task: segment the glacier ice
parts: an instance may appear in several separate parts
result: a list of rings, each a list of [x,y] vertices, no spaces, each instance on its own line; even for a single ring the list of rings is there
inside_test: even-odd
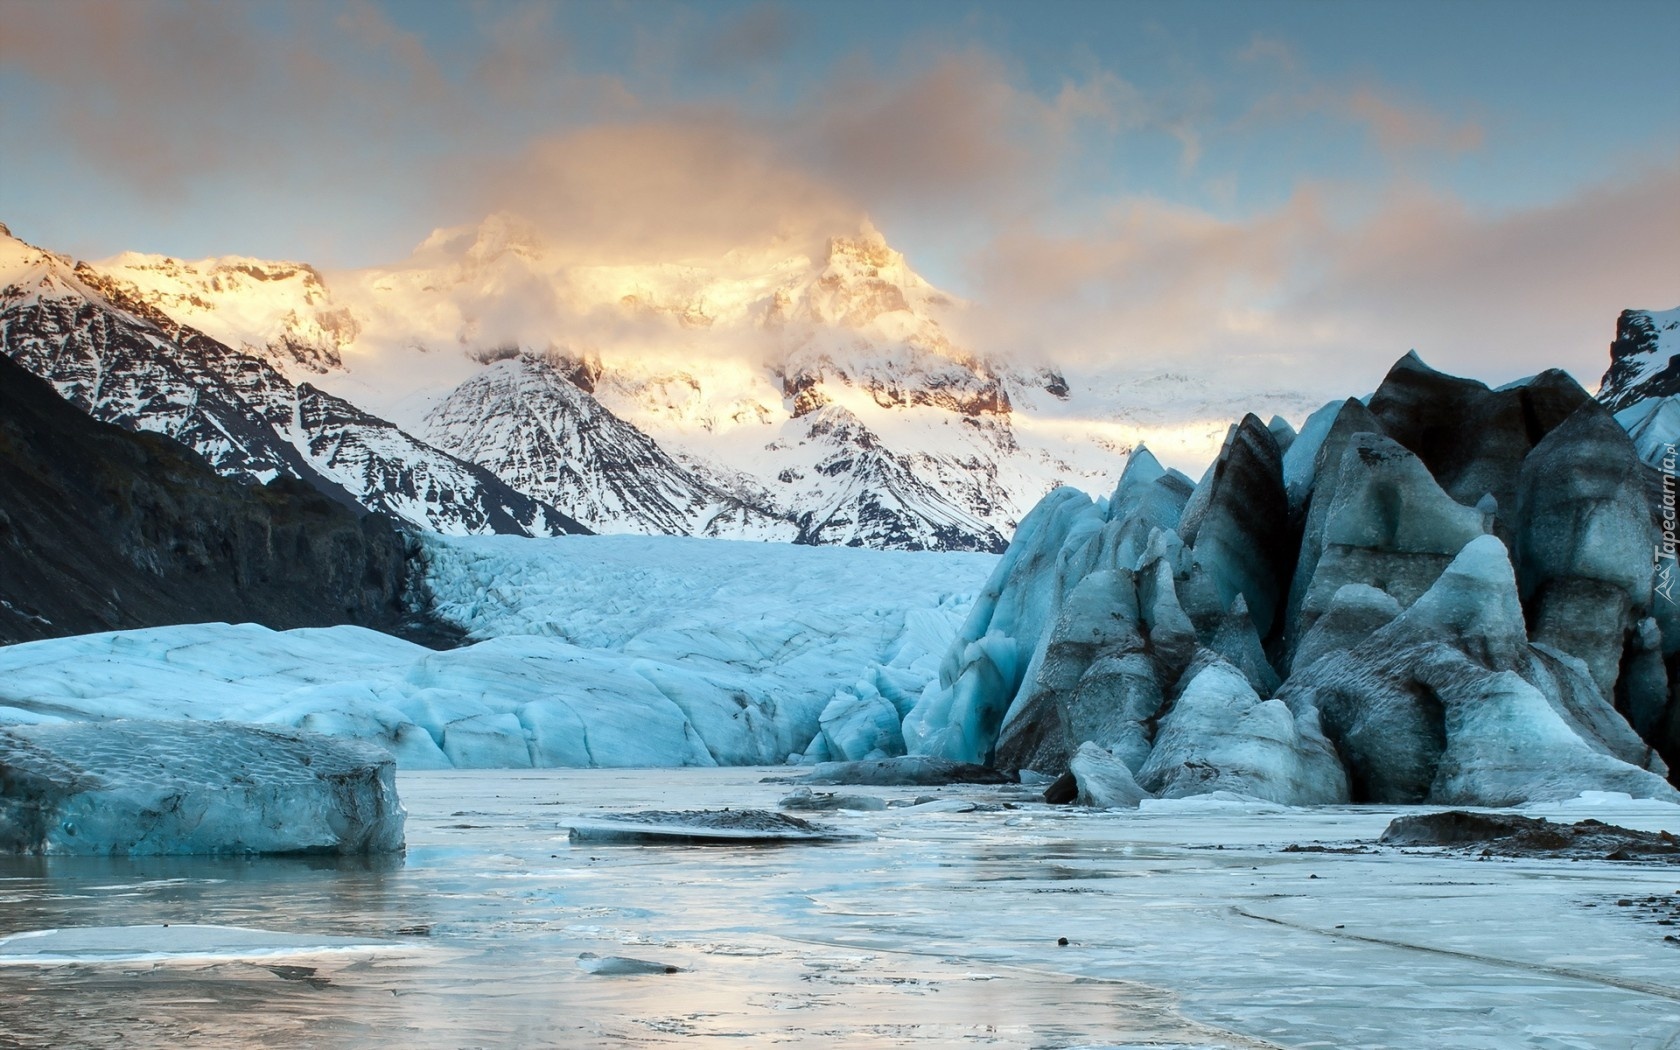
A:
[[[1063,488],[1053,490],[1020,524],[1015,538],[983,588],[940,667],[938,684],[931,683],[904,721],[903,729],[907,745],[911,751],[966,762],[985,762],[1002,719],[1024,679],[1035,643],[1053,619],[1060,576],[1057,562],[1072,538],[1087,536],[1103,528],[1103,508],[1075,489]]]
[[[0,727],[0,851],[18,853],[128,855],[260,853],[384,853],[402,850],[404,814],[396,793],[393,758],[381,748],[287,728],[219,722],[117,720]]]
[[[1106,505],[1060,491],[1047,498],[1025,525],[905,726],[910,752],[959,756],[1056,775],[1103,754],[1124,764],[1143,789],[1165,795],[1218,793],[1289,801],[1536,801],[1602,789],[1673,798],[1661,750],[1680,756],[1680,709],[1672,690],[1680,671],[1680,608],[1654,600],[1650,572],[1652,494],[1661,488],[1630,440],[1567,374],[1549,371],[1498,390],[1438,373],[1408,354],[1370,399],[1326,404],[1296,433],[1247,419],[1231,429],[1220,460],[1185,499],[1155,503],[1170,513],[1143,513],[1160,468],[1140,450]],[[1646,426],[1661,410],[1646,406],[1622,422]]]
[[[1124,760],[1091,742],[1081,744],[1068,764],[1077,786],[1077,800],[1080,804],[1101,808],[1137,808],[1142,800],[1152,796],[1139,786],[1128,765]]]
[[[1631,440],[1605,409],[1590,400],[1540,442],[1523,463],[1517,497],[1519,526],[1515,531],[1516,566],[1523,601],[1532,621],[1531,637],[1585,660],[1602,692],[1613,696],[1627,642],[1652,598],[1650,559],[1659,538],[1652,521],[1646,490],[1646,471]]]
[[[1293,710],[1279,699],[1261,700],[1238,669],[1215,659],[1194,674],[1170,711],[1164,716],[1146,761],[1138,772],[1138,783],[1157,797],[1174,798],[1225,791],[1286,805],[1307,805],[1343,802],[1348,798],[1347,779],[1332,747],[1319,728],[1317,714],[1310,709]]]
[[[0,722],[130,718],[232,719],[292,726],[374,742],[392,751],[403,769],[463,767],[633,766],[779,764],[823,741],[836,745],[833,757],[904,752],[898,722],[937,673],[941,652],[997,558],[989,555],[892,552],[656,537],[576,537],[577,543],[423,537],[429,585],[442,612],[471,631],[472,644],[440,653],[372,631],[346,627],[277,632],[254,625],[201,624],[65,638],[0,648]]]
[[[1636,783],[1649,798],[1674,796],[1659,774],[1667,770],[1596,689],[1581,663],[1530,645],[1507,550],[1496,537],[1482,536],[1468,544],[1431,588],[1409,608],[1354,647],[1322,657],[1290,679],[1279,695],[1295,711],[1315,710],[1348,770],[1354,800],[1386,802],[1436,802],[1436,791],[1450,791],[1453,803],[1469,803],[1479,788],[1497,792],[1489,798],[1539,801],[1584,790],[1623,790]],[[1531,711],[1534,700],[1545,706],[1550,723],[1605,761],[1574,761],[1557,766],[1560,750],[1525,746],[1520,718],[1466,717],[1459,706]],[[1506,773],[1501,783],[1481,770],[1497,756]],[[1525,780],[1534,794],[1513,796],[1511,786]],[[1508,675],[1524,683],[1527,692],[1514,691]],[[1438,780],[1449,764],[1456,772]]]
[[[1615,418],[1633,441],[1643,462],[1656,468],[1668,450],[1680,442],[1680,395],[1648,398],[1634,403],[1616,413]]]
[[[1243,598],[1262,637],[1270,631],[1279,598],[1279,580],[1290,557],[1288,500],[1282,472],[1282,454],[1270,430],[1251,414],[1232,428],[1219,455],[1185,506],[1179,532],[1217,589],[1220,607],[1228,607],[1240,593]]]
[[[1476,509],[1456,503],[1442,490],[1418,458],[1394,440],[1371,432],[1349,434],[1332,473],[1328,461],[1313,494],[1291,593],[1293,637],[1298,639],[1309,631],[1345,584],[1380,582],[1380,588],[1406,607],[1429,587],[1454,556],[1470,540],[1482,534],[1482,516]],[[1335,432],[1324,445],[1325,454],[1336,453]],[[1366,411],[1360,406],[1349,412],[1358,423]]]

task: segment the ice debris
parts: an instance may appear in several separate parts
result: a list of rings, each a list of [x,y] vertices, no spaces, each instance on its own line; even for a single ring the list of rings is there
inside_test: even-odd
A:
[[[397,797],[392,756],[376,746],[288,728],[217,722],[119,721],[0,726],[0,853],[123,855],[286,853],[357,854],[402,851],[405,813]]]
[[[731,845],[827,842],[866,839],[872,836],[769,811],[752,809],[740,810],[727,809],[719,811],[648,811],[602,814],[580,818],[570,822],[570,839],[575,842],[707,844]]]

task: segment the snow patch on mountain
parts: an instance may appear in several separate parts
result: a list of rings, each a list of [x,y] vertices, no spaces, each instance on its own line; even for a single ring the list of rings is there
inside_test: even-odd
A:
[[[237,350],[262,359],[293,381],[342,368],[342,350],[357,337],[360,328],[350,309],[334,301],[322,275],[310,265],[231,256],[190,263],[164,256],[127,252],[93,265],[95,270],[177,321]]]

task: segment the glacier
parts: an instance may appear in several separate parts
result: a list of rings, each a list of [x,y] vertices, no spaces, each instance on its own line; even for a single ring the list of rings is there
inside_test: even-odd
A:
[[[245,721],[292,727],[380,744],[406,769],[778,764],[811,751],[809,760],[904,753],[896,720],[937,674],[938,657],[997,558],[988,555],[874,551],[666,537],[433,537],[422,538],[426,578],[439,614],[465,627],[472,644],[442,652],[355,626],[277,631],[251,624],[198,624],[79,636],[0,647],[0,722],[28,723],[123,718]],[[888,720],[847,722],[835,713],[864,698],[894,713]],[[868,748],[852,741],[867,732]]]
[[[1497,390],[1438,372],[1408,353],[1370,398],[1326,404],[1299,431],[1250,416],[1232,426],[1220,456],[1194,486],[1139,449],[1107,500],[1060,488],[1029,514],[903,727],[911,753],[1074,776],[1086,801],[1129,806],[1139,791],[1158,800],[1225,793],[1285,806],[1352,802],[1513,805],[1569,798],[1586,789],[1680,799],[1665,778],[1680,757],[1680,614],[1652,589],[1661,485],[1649,450],[1673,439],[1671,411],[1651,403],[1623,413],[1622,425],[1565,374],[1554,370]]]

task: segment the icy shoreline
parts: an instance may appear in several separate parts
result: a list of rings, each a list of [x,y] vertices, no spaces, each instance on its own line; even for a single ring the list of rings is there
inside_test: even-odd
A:
[[[565,824],[592,814],[641,808],[773,806],[786,786],[757,783],[765,769],[403,772],[398,784],[410,809],[408,859],[398,868],[277,861],[14,859],[0,863],[0,936],[23,929],[174,923],[220,924],[384,945],[423,927],[408,953],[320,953],[287,959],[286,977],[266,960],[8,967],[0,1024],[24,1045],[176,1045],[183,1038],[379,1046],[649,1045],[1093,1046],[1427,1048],[1665,1047],[1680,1031],[1680,997],[1671,980],[1680,950],[1649,917],[1617,900],[1674,894],[1673,869],[1597,861],[1477,860],[1430,851],[1341,854],[1284,851],[1285,846],[1373,841],[1394,815],[1417,808],[1344,807],[1298,810],[1167,799],[1130,812],[1106,812],[1024,804],[1020,787],[849,788],[888,800],[918,794],[1019,808],[962,812],[892,809],[823,815],[878,839],[807,848],[600,847],[566,842]],[[1680,806],[1600,796],[1523,812],[1680,832]],[[578,966],[583,953],[656,959],[683,973],[603,978]],[[304,967],[323,988],[295,979]]]

